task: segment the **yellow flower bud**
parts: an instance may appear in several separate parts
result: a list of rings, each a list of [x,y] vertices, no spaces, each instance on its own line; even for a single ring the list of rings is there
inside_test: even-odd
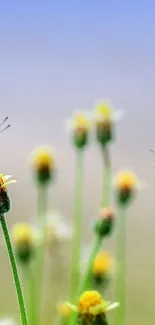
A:
[[[71,130],[73,138],[74,145],[79,149],[82,149],[86,144],[87,146],[89,133],[92,126],[92,123],[90,119],[87,115],[87,114],[80,112],[75,112],[72,117],[68,122],[68,128]]]
[[[133,197],[135,192],[139,187],[139,183],[138,179],[134,173],[130,170],[120,171],[116,176],[115,181],[114,183],[118,200],[120,204],[127,204]]]
[[[53,153],[50,147],[46,146],[42,147],[39,147],[34,150],[32,154],[32,165],[36,175],[38,182],[43,185],[49,183],[49,182],[53,177],[55,169],[55,158]]]
[[[16,254],[20,262],[25,263],[29,262],[31,258],[33,255],[36,243],[36,240],[35,233],[32,227],[27,223],[16,223],[12,228],[11,234],[12,240]]]

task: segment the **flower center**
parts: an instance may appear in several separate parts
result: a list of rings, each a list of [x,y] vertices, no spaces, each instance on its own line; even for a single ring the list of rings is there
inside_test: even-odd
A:
[[[85,291],[80,298],[78,307],[79,311],[79,313],[84,314],[89,314],[90,312],[90,308],[92,307],[96,307],[102,304],[102,298],[100,294],[96,291]]]

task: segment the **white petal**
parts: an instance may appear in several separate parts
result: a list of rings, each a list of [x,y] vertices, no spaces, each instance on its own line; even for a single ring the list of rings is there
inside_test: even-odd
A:
[[[65,129],[68,131],[72,131],[74,129],[74,125],[73,120],[74,119],[70,118],[66,120],[65,121]]]
[[[109,311],[116,308],[120,305],[118,302],[115,302],[111,304],[106,308],[106,311]]]
[[[52,228],[54,231],[56,235],[58,241],[64,240],[71,239],[72,235],[72,229],[70,225],[69,225],[65,219],[60,213],[61,212],[53,212],[48,216],[47,226]]]
[[[10,318],[11,319],[7,318],[3,318],[5,319],[0,319],[0,325],[15,325],[16,324],[14,320]]]
[[[116,122],[120,121],[121,119],[122,121],[122,117],[123,119],[125,115],[123,111],[119,110],[121,111],[117,110],[113,112],[113,120]]]
[[[77,307],[75,305],[68,303],[66,303],[67,306],[71,308],[71,310],[78,312],[77,311]]]
[[[13,177],[13,175],[5,175],[4,177],[3,175],[3,180],[7,180]]]

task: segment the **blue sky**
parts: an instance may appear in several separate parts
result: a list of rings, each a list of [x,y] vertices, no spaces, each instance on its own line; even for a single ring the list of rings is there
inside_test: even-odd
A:
[[[18,1],[3,1],[0,5],[0,42],[1,46],[0,57],[1,62],[0,85],[0,102],[2,115],[9,114],[13,125],[12,132],[15,136],[24,137],[24,141],[33,137],[34,141],[32,145],[41,140],[46,141],[50,138],[57,138],[57,130],[65,117],[69,115],[74,108],[87,108],[91,110],[97,98],[110,98],[116,108],[124,109],[128,116],[128,126],[123,127],[130,127],[129,120],[135,124],[135,119],[139,119],[139,130],[136,124],[136,130],[142,137],[145,124],[154,131],[155,109],[154,87],[155,75],[155,47],[154,36],[155,24],[154,19],[155,5],[153,1],[72,1]],[[146,112],[146,106],[148,114],[141,114],[142,110]],[[51,121],[54,121],[54,127],[51,127]],[[28,133],[24,126],[28,126]],[[147,147],[150,142],[148,137]]]

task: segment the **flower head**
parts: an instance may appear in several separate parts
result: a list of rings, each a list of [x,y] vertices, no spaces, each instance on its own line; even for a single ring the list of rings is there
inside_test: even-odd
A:
[[[62,214],[58,211],[53,211],[48,215],[47,220],[45,227],[45,240],[48,247],[50,248],[56,244],[59,244],[64,243],[71,240],[72,236],[72,229],[70,225],[67,222]]]
[[[139,185],[139,181],[135,174],[130,170],[126,170],[119,172],[116,176],[114,183],[119,203],[123,204],[127,204],[133,196],[136,190],[140,187]]]
[[[99,212],[99,217],[97,221],[96,222],[95,227],[95,231],[99,236],[104,237],[110,235],[112,231],[114,222],[114,213],[112,208],[110,207],[104,207],[106,208],[102,208]]]
[[[105,145],[113,140],[113,125],[115,121],[121,117],[121,115],[119,112],[115,112],[108,101],[101,101],[100,103],[96,105],[94,112],[94,117],[96,129],[96,136],[98,141],[101,145]]]
[[[114,303],[112,304],[104,300],[103,299],[98,291],[92,290],[88,291],[85,291],[80,297],[77,306],[71,305],[70,305],[72,309],[78,313],[79,317],[80,317],[85,320],[90,320],[90,321],[95,318],[97,318],[96,319],[100,317],[105,319],[105,313],[110,310],[118,306],[118,303]],[[101,324],[103,323],[101,322],[100,322]]]
[[[5,175],[5,176],[2,174],[0,174],[0,191],[1,193],[4,189],[5,191],[8,185],[16,182],[16,180],[10,180],[9,182],[9,179],[13,176],[11,175]]]
[[[83,113],[78,111],[79,112],[74,112],[72,118],[68,120],[68,124],[67,125],[69,129],[72,133],[74,144],[76,147],[81,149],[82,148],[86,145],[88,141],[88,137],[92,124],[91,120],[87,114]]]
[[[34,253],[35,248],[37,241],[37,239],[35,231],[31,225],[27,223],[18,223],[14,225],[12,229],[11,234],[12,239],[16,254],[20,262],[24,263],[28,263],[31,259]]]
[[[2,174],[0,174],[0,213],[1,217],[2,215],[10,210],[10,199],[7,193],[7,187],[8,185],[16,182],[15,180],[10,180],[10,181],[8,180],[12,177],[11,175],[7,175],[5,176]]]
[[[113,262],[111,256],[106,252],[102,251],[98,253],[94,261],[93,266],[93,271],[92,269],[94,276],[101,276],[101,277],[108,274],[110,272]]]
[[[46,146],[42,147],[38,147],[33,151],[32,156],[32,164],[37,177],[37,179],[39,183],[45,185],[43,184],[49,183],[54,173],[55,169],[55,160],[54,155],[50,147]]]

